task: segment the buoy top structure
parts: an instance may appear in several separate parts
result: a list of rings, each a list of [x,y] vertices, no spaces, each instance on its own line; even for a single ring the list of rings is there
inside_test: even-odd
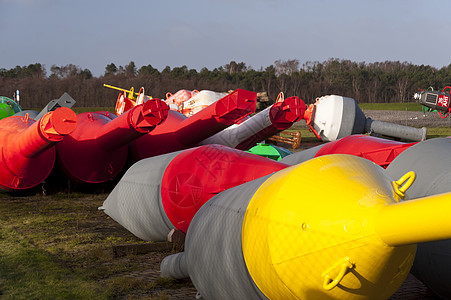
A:
[[[0,96],[0,119],[1,119],[14,115],[14,114],[19,112],[22,110],[19,104],[13,100],[9,98],[4,96]]]
[[[165,102],[173,108],[170,108],[180,112],[185,116],[189,117],[197,113],[227,95],[227,93],[216,92],[207,90],[202,90],[200,91],[195,91],[191,92],[191,97],[183,99],[174,99],[176,95],[183,96],[177,93],[181,92],[180,91],[170,97]]]
[[[1,119],[14,115],[15,112],[14,111],[12,108],[12,107],[5,103],[1,103],[0,101],[0,119]]]
[[[282,158],[292,154],[292,152],[287,149],[280,147],[275,146],[271,144],[258,143],[258,144],[247,151],[247,152],[264,157],[265,157],[278,161],[280,161]]]
[[[77,119],[75,113],[69,108],[62,107],[50,112],[37,121],[29,118],[28,115],[22,116],[13,116],[0,120],[0,144],[2,154],[0,160],[0,188],[7,191],[16,190],[21,190],[31,188],[42,182],[50,173],[53,167],[55,160],[55,151],[54,144],[62,141],[64,137],[71,133],[77,127]]]
[[[102,86],[109,88],[121,91],[120,92],[116,101],[115,112],[116,116],[118,116],[138,105],[142,104],[147,101],[154,97],[145,95],[145,91],[142,86],[137,94],[132,86],[129,90],[122,88],[113,86],[111,85],[105,84]]]
[[[173,94],[169,92],[166,95],[165,103],[168,104],[171,110],[179,111],[179,112],[183,113],[182,111],[184,107],[184,103],[199,92],[199,91],[195,90],[191,91],[182,89]]]
[[[399,202],[403,194],[414,179],[414,173],[409,172],[399,180],[393,182],[384,169],[365,159],[349,155],[335,154],[322,156],[227,190],[217,195],[201,207],[194,217],[186,235],[185,252],[169,256],[161,264],[162,275],[177,278],[190,277],[199,294],[205,299],[214,299],[219,295],[224,299],[387,299],[398,289],[408,274],[415,255],[416,243],[451,237],[451,224],[448,219],[451,208],[451,193],[404,202]]]
[[[373,120],[370,118],[366,118],[363,112],[359,107],[356,101],[352,98],[335,95],[329,95],[318,98],[316,102],[308,106],[305,117],[307,123],[319,139],[326,141],[333,141],[349,135],[366,133],[382,135],[390,137],[399,138],[411,141],[421,141],[426,139],[427,128],[417,128],[399,125],[391,123]]]
[[[140,105],[137,105],[119,116],[105,112],[90,112],[82,113],[77,115],[78,125],[68,138],[57,145],[57,154],[59,166],[62,170],[70,179],[81,182],[90,183],[99,183],[104,182],[113,178],[122,170],[127,160],[129,143],[153,130],[165,121],[168,115],[169,108],[161,99],[153,98]]]

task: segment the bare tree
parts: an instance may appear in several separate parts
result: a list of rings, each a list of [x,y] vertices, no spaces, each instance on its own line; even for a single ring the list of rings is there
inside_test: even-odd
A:
[[[276,72],[276,76],[280,76],[281,74],[285,74],[289,76],[291,76],[292,73],[300,71],[299,70],[299,60],[295,59],[291,59],[293,60],[285,60],[287,61],[280,60],[276,60],[274,63]]]
[[[371,104],[372,103],[378,102],[377,95],[379,95],[379,90],[381,86],[381,82],[380,82],[379,78],[375,77],[369,84],[369,88],[367,90],[368,96],[368,100]]]
[[[397,96],[401,103],[403,103],[407,101],[408,96],[408,89],[410,84],[410,80],[406,77],[403,76],[397,79],[395,87],[396,87],[396,92]]]

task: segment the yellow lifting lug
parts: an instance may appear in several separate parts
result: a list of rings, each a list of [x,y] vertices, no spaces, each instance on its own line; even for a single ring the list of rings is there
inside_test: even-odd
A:
[[[416,176],[415,172],[411,171],[410,171],[405,174],[398,180],[397,181],[393,181],[393,185],[397,202],[399,202],[400,199],[404,199],[405,195],[406,194],[404,194],[407,190],[413,183],[416,177]]]
[[[324,272],[322,274],[323,278],[324,276],[323,288],[328,291],[332,289],[337,286],[348,272],[348,271],[354,267],[354,264],[350,261],[349,257],[344,257],[346,258],[341,259],[329,268]],[[330,273],[338,269],[339,267],[339,271],[336,277],[334,279]]]

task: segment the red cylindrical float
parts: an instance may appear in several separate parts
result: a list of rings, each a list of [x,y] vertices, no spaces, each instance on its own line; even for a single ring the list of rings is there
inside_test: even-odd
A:
[[[158,127],[152,132],[141,137],[130,144],[131,157],[133,161],[137,161],[141,159],[188,148],[196,145],[206,138],[222,130],[233,123],[237,120],[255,111],[256,105],[256,93],[240,89],[238,89],[192,116],[188,118],[181,114],[170,110],[167,122]]]
[[[162,100],[156,99],[151,99],[141,105],[138,105],[118,116],[105,112],[91,112],[83,113],[78,115],[78,125],[68,138],[58,145],[57,149],[58,153],[58,160],[63,171],[72,179],[83,182],[90,183],[99,183],[104,182],[113,178],[120,172],[126,163],[128,152],[128,144],[132,141],[154,129],[158,125],[165,121],[168,114],[169,108]]]
[[[191,149],[182,152],[171,161],[164,173],[161,184],[161,200],[166,214],[174,226],[186,233],[191,220],[200,207],[212,197],[225,190],[283,169],[287,167],[285,164],[262,157],[223,146],[215,145],[208,145]]]
[[[32,188],[42,182],[50,173],[53,167],[55,160],[55,148],[52,146],[57,142],[62,141],[64,137],[73,131],[77,125],[77,119],[75,113],[69,108],[62,107],[46,114],[36,122],[27,116],[11,116],[0,121],[0,142],[2,153],[0,157],[0,188],[8,191]]]
[[[372,161],[377,164],[383,167],[387,167],[395,157],[408,148],[417,143],[406,143],[369,136],[363,135],[351,135],[340,139],[324,144],[315,155],[315,157],[330,154],[348,154],[362,157]]]

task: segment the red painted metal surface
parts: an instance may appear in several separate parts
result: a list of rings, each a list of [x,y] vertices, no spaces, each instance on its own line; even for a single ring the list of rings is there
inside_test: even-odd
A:
[[[183,151],[173,159],[165,170],[161,185],[161,199],[166,215],[176,228],[186,233],[190,223],[195,214],[204,203],[217,194],[225,190],[272,173],[288,167],[286,164],[228,147],[217,145],[207,145]],[[417,143],[405,143],[374,137],[362,135],[352,135],[327,144],[318,152],[316,156],[331,154],[348,154],[362,157],[370,160],[381,166],[386,167],[400,152]]]
[[[316,153],[315,157],[330,154],[348,154],[362,157],[372,161],[377,164],[385,168],[391,163],[394,158],[406,149],[417,143],[406,143],[369,136],[363,135],[351,135],[340,139],[327,143]]]
[[[294,96],[286,99],[282,101],[276,103],[271,107],[270,114],[270,118],[273,126],[279,130],[283,130],[287,129],[292,126],[293,123],[298,121],[302,119],[307,108],[304,102],[299,98]]]
[[[260,142],[292,126],[294,122],[300,121],[304,116],[307,107],[303,101],[299,97],[293,96],[273,104],[270,110],[269,114],[271,125],[265,128],[264,128],[236,146],[235,148],[242,150],[247,150],[251,148]]]
[[[206,145],[204,146],[183,151],[173,159],[166,169],[162,179],[161,191],[163,207],[172,224],[185,233],[191,220],[200,207],[212,197],[223,191],[288,167],[288,165],[245,152],[224,146],[214,145]],[[362,135],[352,135],[327,144],[320,149],[316,156],[331,154],[348,154],[362,157],[370,160],[381,166],[386,167],[399,153],[416,143],[405,143],[374,137]]]
[[[240,89],[238,89],[187,119],[183,114],[173,111],[169,112],[167,121],[153,131],[137,139],[130,144],[131,159],[135,162],[141,159],[180,150],[186,149],[194,146],[206,138],[222,130],[236,121],[249,114],[255,111],[256,105],[256,93]]]
[[[171,161],[164,173],[161,186],[162,203],[165,211],[172,224],[185,233],[193,217],[200,207],[212,197],[225,190],[272,173],[288,167],[288,165],[266,158],[224,146],[214,145],[203,146],[183,151]]]
[[[75,180],[88,183],[99,183],[104,182],[113,178],[122,170],[127,160],[129,143],[147,133],[166,120],[168,114],[169,108],[162,100],[156,99],[151,99],[141,105],[138,105],[118,116],[105,112],[94,112],[84,113],[77,115],[78,125],[76,129],[62,142],[57,145],[57,155],[59,164],[66,175]]]
[[[127,97],[127,95],[126,91],[122,90],[119,94],[116,104],[115,110],[115,114],[118,116],[131,109],[135,106],[136,106],[136,102],[133,100]]]
[[[0,166],[0,188],[7,191],[20,190],[32,188],[42,182],[50,173],[54,165],[55,159],[55,143],[60,142],[77,127],[77,119],[75,113],[69,108],[61,107],[45,115],[37,121],[28,118],[28,115],[24,116],[11,116],[0,121],[0,143],[1,147]]]

